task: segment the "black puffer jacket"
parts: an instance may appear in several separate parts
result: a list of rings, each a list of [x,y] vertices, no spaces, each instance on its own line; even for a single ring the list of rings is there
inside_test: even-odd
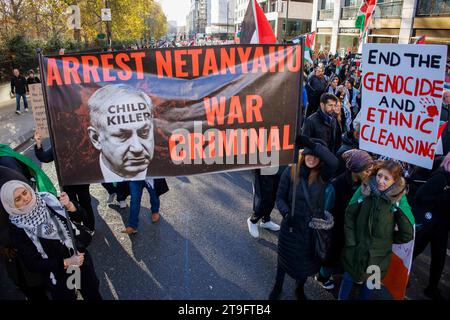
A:
[[[276,205],[283,216],[279,237],[278,248],[278,266],[290,276],[295,279],[303,279],[318,272],[320,266],[320,262],[316,257],[314,253],[313,236],[312,230],[308,225],[311,219],[311,213],[306,203],[301,181],[303,178],[308,185],[309,169],[303,165],[300,169],[300,180],[297,185],[295,198],[296,202],[294,215],[291,219],[291,207],[293,192],[291,174],[291,168],[286,168],[281,177],[277,195]],[[314,153],[322,160],[323,164],[320,177],[311,185],[308,188],[309,197],[312,207],[318,207],[321,196],[327,183],[331,178],[337,166],[338,162],[335,156],[325,147],[317,143],[314,148]]]

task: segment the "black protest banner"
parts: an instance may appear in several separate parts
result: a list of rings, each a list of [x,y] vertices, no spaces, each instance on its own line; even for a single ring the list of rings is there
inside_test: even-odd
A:
[[[60,180],[63,185],[143,179],[147,176],[156,177],[187,175],[262,167],[292,163],[294,158],[294,144],[297,119],[302,53],[301,46],[261,45],[232,45],[225,46],[176,48],[53,56],[41,57],[47,107]]]

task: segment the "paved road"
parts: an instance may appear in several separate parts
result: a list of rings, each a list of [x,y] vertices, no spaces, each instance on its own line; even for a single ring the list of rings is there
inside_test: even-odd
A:
[[[96,211],[97,230],[90,248],[101,283],[101,291],[105,299],[236,299],[241,300],[266,299],[274,282],[276,262],[277,234],[263,229],[260,240],[254,240],[247,232],[246,219],[251,212],[252,196],[251,178],[248,172],[227,173],[167,179],[171,192],[161,197],[161,220],[156,224],[151,224],[148,194],[144,194],[140,219],[139,233],[131,237],[120,233],[128,216],[128,209],[121,210],[117,205],[106,206],[107,192],[99,185],[92,185],[93,204]],[[416,261],[408,294],[408,299],[424,299],[422,292],[427,280],[429,258],[427,253]],[[312,299],[334,299],[337,294],[337,289],[330,293],[324,290],[313,280],[309,278],[305,292]],[[11,285],[0,265],[0,299],[22,298],[21,294]],[[295,282],[287,277],[282,299],[294,299]],[[450,266],[448,261],[441,288],[450,299]],[[56,181],[55,171],[53,165],[44,164],[43,169]],[[275,221],[280,223],[280,215],[275,209],[272,215]],[[378,298],[386,296],[379,293]]]
[[[26,141],[33,135],[33,131],[34,123],[32,114],[31,110],[27,113],[23,113],[20,115],[15,114],[16,107],[15,104],[15,99],[4,102],[0,102],[0,143],[9,145],[14,148]],[[23,101],[21,101],[22,110],[23,112]]]

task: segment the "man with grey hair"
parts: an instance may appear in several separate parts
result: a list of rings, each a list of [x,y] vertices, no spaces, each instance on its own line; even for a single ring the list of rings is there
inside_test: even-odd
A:
[[[154,140],[152,108],[153,104],[150,98],[145,93],[130,86],[122,84],[110,84],[99,89],[87,100],[90,114],[90,124],[88,131],[91,142],[95,148],[101,152],[99,162],[105,182],[115,182],[129,180],[145,180],[148,167],[154,153]]]

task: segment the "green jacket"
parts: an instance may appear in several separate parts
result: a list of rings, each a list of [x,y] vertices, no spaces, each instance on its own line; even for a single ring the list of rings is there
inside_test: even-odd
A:
[[[382,279],[385,275],[390,262],[393,243],[406,243],[412,240],[414,236],[414,219],[405,195],[406,185],[406,181],[402,178],[384,197],[377,196],[372,193],[367,182],[363,183],[361,187],[356,191],[346,210],[344,226],[345,236],[345,246],[342,255],[342,263],[344,268],[351,276],[354,281],[365,281],[371,274],[367,274],[367,268],[372,265],[379,266]]]

